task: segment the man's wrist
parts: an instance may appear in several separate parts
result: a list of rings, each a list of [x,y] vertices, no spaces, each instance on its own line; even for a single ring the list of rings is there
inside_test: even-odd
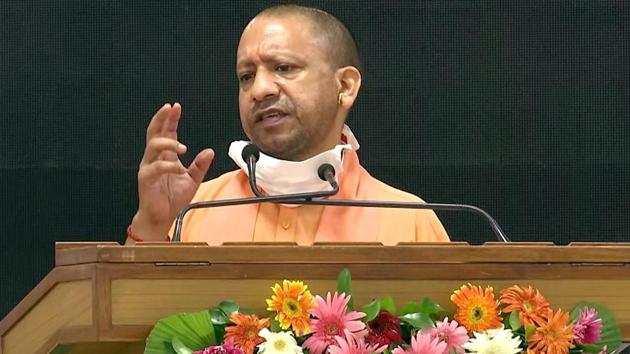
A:
[[[149,222],[138,213],[136,213],[127,229],[127,234],[128,238],[136,242],[161,242],[169,240],[168,231],[170,228],[170,223],[161,225]]]
[[[135,243],[140,242],[147,242],[134,232],[131,225],[129,225],[127,229],[127,237],[135,242]],[[168,242],[170,241],[170,237],[167,236],[167,237],[161,241]]]

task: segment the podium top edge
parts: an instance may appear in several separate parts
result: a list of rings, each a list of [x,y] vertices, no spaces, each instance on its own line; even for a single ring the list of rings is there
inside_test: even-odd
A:
[[[486,242],[480,245],[472,245],[464,241],[442,242],[402,242],[395,245],[386,245],[376,242],[317,242],[312,245],[299,245],[294,242],[226,242],[221,245],[212,245],[202,242],[144,242],[133,245],[123,245],[117,242],[55,242],[55,250],[101,248],[113,248],[152,247],[159,247],[172,248],[170,247],[211,248],[221,247],[224,248],[233,247],[244,248],[251,247],[253,248],[262,246],[280,248],[285,247],[308,248],[331,247],[346,247],[363,248],[368,247],[372,248],[413,247],[467,247],[472,248],[503,247],[528,247],[581,248],[586,247],[607,248],[630,247],[630,242],[574,242],[564,245],[557,245],[552,242],[506,242],[492,241]]]
[[[301,246],[293,244],[231,244],[219,246],[210,246],[204,243],[150,243],[126,246],[111,242],[101,243],[56,243],[56,266],[96,263],[132,263],[139,264],[174,263],[234,264],[238,263],[263,264],[279,263],[294,264],[352,263],[356,264],[393,263],[400,264],[493,263],[510,263],[521,264],[544,263],[562,263],[574,265],[603,264],[630,267],[630,243],[579,243],[568,245],[555,245],[551,243],[489,243],[482,245],[470,245],[466,242],[401,244],[393,246],[383,246],[379,244],[319,244],[311,246]],[[259,252],[262,247],[266,252]]]

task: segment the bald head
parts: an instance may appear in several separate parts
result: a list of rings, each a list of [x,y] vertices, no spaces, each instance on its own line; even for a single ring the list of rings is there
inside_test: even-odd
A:
[[[361,77],[356,47],[348,30],[334,17],[322,11],[291,5],[267,9],[251,21],[243,31],[237,52],[236,69],[239,82],[239,109],[244,132],[266,154],[285,160],[302,161],[331,149],[339,143],[345,120],[358,94],[361,83]]]
[[[345,25],[338,19],[325,11],[314,8],[295,5],[277,5],[266,9],[259,13],[256,17],[266,16],[271,17],[283,18],[291,16],[298,16],[306,19],[311,26],[311,31],[312,35],[322,40],[328,52],[331,66],[335,69],[347,66],[352,66],[356,68],[360,71],[361,67],[357,45],[351,33]]]

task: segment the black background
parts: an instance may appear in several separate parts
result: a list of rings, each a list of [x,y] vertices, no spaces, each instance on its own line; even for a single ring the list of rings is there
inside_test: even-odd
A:
[[[348,24],[358,40],[364,65],[363,89],[349,123],[361,143],[360,158],[370,173],[394,186],[422,196],[426,201],[476,204],[491,213],[514,241],[552,241],[561,245],[574,241],[630,241],[630,95],[630,13],[627,1],[476,2],[472,1],[303,1],[332,12]],[[219,152],[208,179],[235,167],[226,154],[230,141],[244,138],[238,118],[235,54],[241,30],[258,11],[271,3],[248,1],[5,1],[0,2],[0,120],[0,213],[3,227],[0,266],[0,317],[4,316],[53,267],[54,241],[124,241],[125,230],[137,206],[136,171],[144,146],[145,128],[151,116],[164,102],[181,102],[184,111],[180,131],[181,139],[193,154],[208,146]],[[439,214],[453,239],[479,243],[494,239],[486,224],[474,215]]]

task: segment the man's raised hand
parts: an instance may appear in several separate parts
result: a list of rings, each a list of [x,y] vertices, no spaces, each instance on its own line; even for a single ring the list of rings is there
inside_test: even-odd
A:
[[[131,226],[133,233],[145,241],[164,241],[171,225],[180,210],[191,201],[208,170],[214,156],[213,150],[205,149],[198,154],[187,169],[179,159],[178,155],[185,153],[188,149],[177,140],[177,130],[181,114],[181,106],[176,103],[163,105],[153,117],[147,129],[145,150],[138,172],[138,183],[139,207]]]

